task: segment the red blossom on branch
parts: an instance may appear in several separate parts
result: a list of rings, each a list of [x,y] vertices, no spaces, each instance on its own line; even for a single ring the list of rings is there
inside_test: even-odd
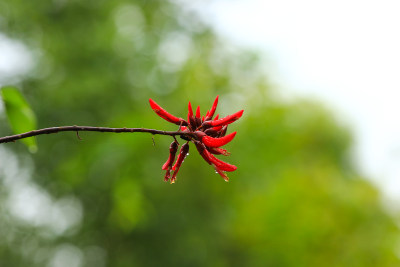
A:
[[[151,108],[162,118],[169,122],[179,125],[179,130],[186,134],[181,136],[186,142],[181,148],[175,164],[174,163],[176,153],[179,145],[177,141],[172,142],[170,148],[170,154],[168,159],[162,167],[166,172],[164,180],[173,183],[176,181],[176,177],[181,165],[188,154],[189,148],[189,142],[194,143],[199,153],[208,164],[212,165],[217,173],[227,182],[229,179],[225,172],[231,172],[237,170],[236,166],[223,161],[213,155],[222,155],[227,156],[231,153],[220,147],[232,141],[236,134],[236,131],[226,135],[228,125],[239,119],[243,115],[243,110],[237,112],[233,114],[220,119],[218,114],[213,119],[218,103],[218,95],[211,108],[205,116],[201,116],[199,105],[194,114],[190,101],[188,105],[188,113],[187,120],[175,116],[169,113],[161,107],[153,100],[149,99]],[[171,177],[171,171],[174,172]]]

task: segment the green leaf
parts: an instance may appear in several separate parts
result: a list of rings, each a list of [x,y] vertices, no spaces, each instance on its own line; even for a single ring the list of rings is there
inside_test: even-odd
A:
[[[34,113],[30,107],[28,103],[23,96],[18,90],[17,88],[11,86],[7,86],[2,88],[1,93],[5,106],[6,113],[13,132],[17,134],[31,131],[36,129],[36,118]],[[33,153],[37,151],[36,141],[33,136],[29,138],[21,139],[22,142],[28,147],[29,151]]]

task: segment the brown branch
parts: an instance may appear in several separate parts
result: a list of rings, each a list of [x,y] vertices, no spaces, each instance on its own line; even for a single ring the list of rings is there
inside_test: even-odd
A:
[[[186,133],[179,131],[164,131],[152,129],[138,128],[114,128],[104,127],[82,126],[62,126],[60,127],[55,127],[45,128],[28,132],[4,137],[0,137],[0,143],[4,143],[13,142],[20,139],[31,137],[44,134],[50,134],[67,131],[72,131],[77,132],[83,131],[102,132],[125,133],[141,132],[146,133],[150,133],[154,135],[166,135],[175,137],[176,135],[183,136],[193,136],[193,133]]]

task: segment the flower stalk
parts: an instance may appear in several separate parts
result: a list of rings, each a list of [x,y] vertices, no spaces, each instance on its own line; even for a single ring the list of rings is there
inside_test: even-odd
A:
[[[14,142],[18,140],[30,137],[47,134],[52,134],[60,132],[77,132],[75,133],[84,132],[102,132],[125,133],[132,133],[136,132],[149,133],[153,135],[181,136],[186,136],[187,137],[194,136],[191,132],[173,131],[165,131],[153,129],[141,128],[114,128],[104,127],[82,126],[78,126],[65,126],[45,128],[31,131],[24,133],[2,137],[0,137],[0,143],[5,143]]]

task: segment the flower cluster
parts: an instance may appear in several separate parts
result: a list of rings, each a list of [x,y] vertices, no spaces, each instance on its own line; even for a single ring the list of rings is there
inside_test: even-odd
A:
[[[227,156],[231,153],[220,147],[230,142],[235,137],[236,132],[231,133],[226,135],[227,131],[228,125],[239,119],[243,115],[243,110],[237,112],[233,114],[220,119],[218,114],[214,117],[218,102],[218,95],[211,108],[204,117],[200,115],[200,107],[198,106],[194,115],[190,101],[188,105],[188,113],[187,120],[173,116],[161,107],[153,100],[149,99],[151,108],[162,118],[179,126],[179,130],[186,134],[180,137],[188,142],[182,145],[176,161],[175,159],[179,144],[176,139],[171,144],[169,158],[162,167],[166,172],[164,181],[176,182],[176,177],[182,163],[188,154],[189,148],[189,142],[193,142],[200,154],[208,164],[212,165],[217,173],[227,182],[229,179],[225,172],[230,172],[234,171],[238,168],[231,164],[224,162],[213,155],[222,155]],[[171,170],[173,173],[171,177]]]

